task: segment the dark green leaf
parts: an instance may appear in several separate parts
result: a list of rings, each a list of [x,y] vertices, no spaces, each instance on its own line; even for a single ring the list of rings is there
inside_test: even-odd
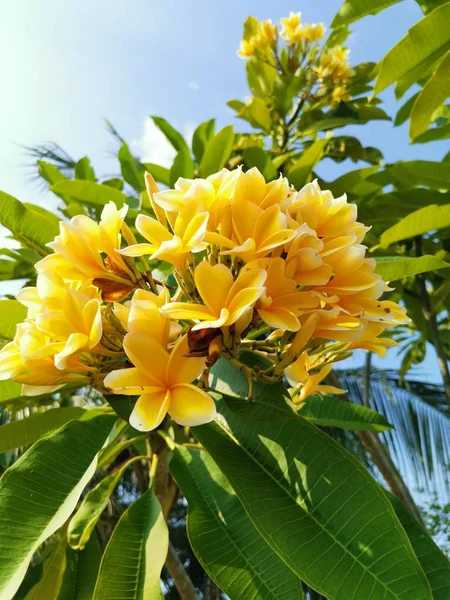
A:
[[[119,151],[118,156],[121,167],[121,172],[124,179],[131,187],[139,193],[144,191],[146,189],[144,176],[145,172],[145,168],[131,153],[127,144],[123,143]]]
[[[218,171],[224,167],[230,156],[233,148],[234,138],[234,130],[232,126],[227,126],[220,131],[212,138],[208,141],[200,166],[200,174],[202,177],[206,177]]]
[[[394,125],[399,126],[406,122],[409,119],[412,107],[416,99],[420,92],[417,93],[410,97],[405,103],[399,110],[395,118]]]
[[[271,160],[269,154],[261,148],[255,147],[251,147],[244,150],[243,155],[245,165],[247,169],[254,167],[256,167],[262,174],[267,182],[277,178],[278,174],[277,169]]]
[[[213,137],[215,129],[215,119],[212,119],[199,125],[194,132],[192,140],[192,150],[196,160],[199,164],[203,157],[207,143]]]

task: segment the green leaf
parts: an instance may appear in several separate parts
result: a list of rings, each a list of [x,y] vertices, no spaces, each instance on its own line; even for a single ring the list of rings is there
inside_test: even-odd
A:
[[[40,177],[41,177],[51,185],[52,185],[67,178],[64,175],[56,166],[51,163],[41,160],[37,161],[38,167],[38,172]]]
[[[188,149],[188,146],[182,135],[176,130],[172,126],[168,121],[161,117],[151,116],[153,122],[164,135],[175,149],[178,152],[184,149]]]
[[[405,103],[398,111],[394,122],[394,126],[400,126],[408,120],[410,116],[411,110],[416,99],[421,92],[417,92],[417,93],[410,97]]]
[[[106,507],[113,492],[120,480],[124,472],[131,462],[136,462],[136,456],[119,468],[118,470],[102,479],[98,484],[87,493],[78,509],[70,521],[68,528],[68,540],[71,547],[75,549],[83,549],[90,537],[102,513]]]
[[[83,551],[76,551],[78,557],[75,590],[72,598],[62,598],[57,600],[92,600],[102,555],[102,550],[96,533],[94,532],[87,543]]]
[[[417,557],[427,578],[433,593],[433,600],[447,600],[450,596],[450,563],[448,559],[441,551],[437,545],[410,513],[401,501],[395,495],[385,491],[395,511],[397,516],[408,536]]]
[[[122,207],[126,200],[126,195],[117,189],[110,186],[89,181],[75,180],[64,180],[54,185],[49,189],[56,194],[69,197],[78,202],[101,207],[111,201],[115,203],[117,207]]]
[[[398,162],[391,166],[390,170],[393,176],[409,186],[424,186],[439,190],[450,190],[450,168],[449,164],[430,161],[418,160],[413,161]]]
[[[360,462],[335,441],[306,420],[290,412],[283,396],[276,391],[276,386],[266,385],[263,398],[258,392],[250,406],[243,398],[229,397],[227,403],[220,401],[216,404],[221,416],[211,424],[193,428],[194,434],[210,454],[229,481],[252,522],[266,542],[303,581],[330,600],[346,600],[372,597],[393,600],[432,600],[431,591],[406,535],[385,495]],[[245,379],[238,371],[232,379],[228,378],[228,384],[235,392]]]
[[[168,186],[170,185],[170,170],[166,168],[156,164],[152,163],[143,163],[146,170],[152,175],[156,182],[158,182]]]
[[[298,414],[314,424],[323,427],[335,427],[347,430],[363,430],[379,432],[394,428],[384,416],[371,409],[329,396],[310,396],[304,402],[299,410]]]
[[[194,132],[192,140],[192,150],[196,160],[199,164],[203,157],[207,143],[213,137],[215,128],[215,119],[212,119],[199,125]]]
[[[109,186],[122,192],[124,183],[122,179],[118,178],[111,178],[101,182],[103,186],[104,185]]]
[[[133,189],[140,193],[146,189],[144,176],[145,174],[145,168],[131,153],[127,144],[123,143],[118,153],[118,157],[121,167],[121,172],[124,179]]]
[[[439,7],[411,27],[405,37],[392,48],[381,61],[377,78],[375,84],[375,94],[379,93],[388,86],[413,72],[419,73],[413,81],[420,79],[422,75],[420,71],[422,66],[431,67],[450,47],[450,2]]]
[[[194,162],[191,156],[189,149],[186,148],[177,153],[170,171],[170,187],[173,187],[178,179],[179,177],[190,179],[194,178],[194,171],[195,167]]]
[[[375,272],[380,275],[385,281],[390,282],[421,273],[427,272],[450,267],[449,264],[432,255],[425,255],[416,258],[396,256],[392,257],[377,257]]]
[[[450,138],[450,124],[438,127],[433,127],[429,129],[425,132],[421,134],[414,139],[414,143],[427,143],[431,141],[435,141]]]
[[[433,230],[450,227],[450,205],[439,206],[435,205],[430,205],[409,214],[393,226],[383,232],[380,238],[380,247],[385,248],[394,243],[403,240],[427,233]]]
[[[56,408],[52,408],[42,412],[33,413],[28,417],[5,424],[0,426],[0,453],[16,448],[27,446],[35,442],[48,433],[59,428],[68,422],[74,420],[86,420],[103,413],[105,411],[101,408],[97,409],[86,409],[79,407],[71,406],[73,407]]]
[[[14,337],[16,332],[16,325],[26,319],[27,313],[26,307],[16,300],[0,300],[0,339],[11,341]]]
[[[374,15],[386,8],[401,1],[402,0],[345,0],[332,22],[331,27],[334,28],[349,24],[358,20],[367,15]]]
[[[273,65],[267,64],[263,62],[255,57],[251,57],[246,63],[247,81],[250,89],[253,95],[261,98],[265,98],[272,96],[277,72]]]
[[[292,572],[269,547],[251,522],[229,483],[214,461],[207,453],[178,446],[173,453],[170,464],[170,469],[188,502],[187,530],[190,542],[198,559],[212,580],[231,598],[242,600],[279,600],[300,600],[303,596],[299,579]]]
[[[203,157],[200,164],[200,173],[201,177],[206,177],[220,170],[225,166],[232,152],[234,140],[234,130],[232,126],[227,126],[220,131],[211,139],[207,143]]]
[[[72,421],[67,424],[48,437],[41,439],[7,470],[0,481],[0,600],[9,600],[13,596],[25,574],[32,555],[40,545],[45,540],[61,527],[74,509],[83,490],[95,471],[97,460],[96,456],[109,434],[114,423],[115,417],[103,415],[84,422]]]
[[[418,136],[426,131],[431,122],[434,111],[442,104],[443,104],[450,95],[450,53],[449,51],[440,64],[435,72],[425,85],[415,101],[411,111],[410,132],[411,140],[415,140]]]
[[[254,36],[259,32],[259,20],[252,16],[248,16],[244,24],[243,39],[247,41]]]
[[[324,154],[325,148],[330,140],[324,138],[315,141],[307,148],[303,152],[300,158],[293,163],[288,173],[289,182],[298,190],[312,179],[312,171],[316,164],[320,161]]]
[[[4,381],[0,381],[0,405],[14,404],[17,399],[22,399],[22,385],[11,380]]]
[[[88,157],[83,157],[76,163],[75,168],[75,178],[82,180],[96,181],[95,173],[93,168]]]
[[[326,183],[326,188],[331,190],[335,197],[340,196],[345,193],[349,193],[351,191],[359,184],[366,181],[370,177],[379,170],[379,166],[376,165],[371,167],[366,167],[348,172],[332,182]],[[373,184],[373,191],[376,191],[380,186]]]
[[[257,97],[253,97],[248,104],[244,104],[237,114],[237,117],[247,121],[254,127],[262,129],[267,132],[270,132],[272,125],[272,118],[271,111],[263,100]]]
[[[347,25],[338,27],[334,27],[330,34],[325,41],[323,47],[324,51],[328,49],[333,48],[336,46],[343,45],[347,39],[350,34],[350,31]]]
[[[166,558],[168,547],[168,531],[159,503],[152,490],[148,490],[126,510],[120,519],[110,539],[103,556],[95,590],[93,600],[109,600],[116,598],[122,600],[159,600],[163,598],[160,586],[160,575]]]
[[[49,254],[49,249],[45,247],[48,242],[52,241],[59,232],[59,228],[55,221],[40,213],[27,207],[15,198],[4,192],[0,192],[0,223],[12,232],[16,240],[29,247],[34,249],[42,255]]]
[[[43,570],[42,575],[36,585],[32,587],[28,594],[26,595],[25,600],[39,600],[52,598],[56,600],[59,598],[59,594],[64,575],[65,570],[67,566],[67,557],[66,552],[67,544],[64,536],[60,535],[56,541],[45,548],[46,554],[43,563]]]
[[[299,129],[302,136],[307,136],[312,135],[318,132],[343,127],[349,125],[361,125],[373,120],[389,120],[390,118],[384,110],[376,106],[366,106],[360,108],[354,116],[329,116],[326,118],[318,120]]]
[[[416,1],[420,6],[424,14],[427,14],[439,6],[449,1],[447,0],[416,0]]]
[[[258,169],[264,177],[267,182],[276,179],[278,175],[277,169],[271,160],[270,155],[261,148],[255,147],[251,147],[244,150],[243,155],[244,162],[247,169],[254,167],[258,168]]]

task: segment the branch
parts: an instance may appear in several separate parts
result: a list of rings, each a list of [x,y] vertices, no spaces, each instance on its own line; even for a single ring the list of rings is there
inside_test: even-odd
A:
[[[418,274],[415,279],[422,307],[423,314],[428,324],[431,341],[435,348],[439,367],[443,381],[447,402],[450,406],[450,374],[444,345],[440,336],[436,316],[433,311],[429,294],[426,285],[426,279],[424,274]],[[422,238],[419,236],[415,238],[415,244],[416,256],[422,256]]]
[[[168,553],[165,565],[179,593],[181,600],[199,600],[199,597],[194,587],[192,582],[179,558],[175,549],[169,541],[169,546]]]

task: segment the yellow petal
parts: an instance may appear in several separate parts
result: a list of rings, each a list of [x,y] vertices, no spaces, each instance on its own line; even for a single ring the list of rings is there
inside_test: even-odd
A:
[[[218,317],[222,308],[226,307],[226,300],[229,292],[233,285],[233,276],[228,268],[224,264],[211,265],[207,262],[203,261],[196,267],[194,276],[196,285],[201,297],[212,314]]]
[[[229,306],[229,311],[230,315],[226,322],[226,325],[230,325],[236,322],[245,312],[249,307],[253,306],[261,294],[262,288],[248,288],[243,290],[242,290],[234,297]]]
[[[158,386],[166,388],[166,374],[169,356],[166,350],[152,336],[146,333],[128,333],[124,338],[123,346],[126,353],[132,364],[138,368]]]
[[[24,396],[31,397],[39,396],[44,394],[48,394],[54,392],[63,387],[66,384],[62,384],[51,386],[36,385],[26,384],[22,384],[22,393]]]
[[[153,245],[158,246],[164,241],[170,240],[172,238],[172,234],[160,223],[156,220],[146,215],[139,214],[136,220],[136,227],[140,234]]]
[[[218,318],[213,320],[203,321],[200,323],[193,326],[192,330],[199,330],[209,328],[218,328],[228,324],[230,316],[229,309],[223,308]]]
[[[71,356],[80,351],[87,348],[89,343],[89,339],[87,335],[80,333],[72,333],[69,337],[65,345],[64,349],[57,354],[55,354],[54,361],[57,369],[64,370],[67,366],[68,361]]]
[[[142,371],[135,367],[130,368],[121,369],[110,372],[105,378],[104,383],[105,387],[114,391],[114,393],[128,395],[138,395],[143,393],[143,391],[152,388],[153,391],[161,388],[155,388],[155,384],[153,380],[149,379]]]
[[[129,421],[132,426],[139,431],[149,431],[154,429],[161,423],[165,416],[170,402],[170,394],[164,390],[147,394],[143,394],[139,397],[131,414]]]
[[[212,320],[216,318],[216,315],[211,313],[211,311],[204,305],[193,303],[174,302],[164,305],[160,310],[166,315],[173,319],[196,320]]]
[[[216,408],[214,400],[204,391],[194,385],[188,384],[179,384],[172,387],[170,391],[170,404],[168,410],[171,417],[179,424],[185,426],[195,426],[210,422],[216,417]]]
[[[125,256],[138,257],[136,256],[152,255],[157,249],[157,247],[151,244],[147,243],[141,243],[132,245],[122,249],[116,251]]]
[[[186,357],[185,355],[189,350],[187,336],[184,336],[178,340],[170,355],[168,366],[167,376],[168,388],[176,384],[186,383],[190,383],[199,377],[205,367],[205,358],[201,357]]]
[[[285,329],[289,331],[298,331],[300,324],[298,318],[291,312],[283,308],[277,307],[271,307],[268,310],[258,309],[258,313],[265,323],[266,323],[271,327]]]

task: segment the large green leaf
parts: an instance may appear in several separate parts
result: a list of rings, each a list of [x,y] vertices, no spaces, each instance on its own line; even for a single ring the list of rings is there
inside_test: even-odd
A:
[[[249,517],[266,542],[299,577],[330,600],[358,600],[362,598],[383,598],[387,600],[432,600],[431,591],[407,537],[390,504],[377,484],[357,460],[340,445],[306,420],[293,414],[276,391],[268,392],[263,396],[256,396],[251,406],[240,397],[217,402],[220,416],[214,423],[193,428],[194,434],[209,452],[231,484]],[[238,389],[232,379],[227,385]],[[215,379],[220,379],[220,373],[215,372]],[[233,380],[239,381],[239,371]]]
[[[202,123],[198,126],[194,132],[192,139],[192,150],[195,157],[198,163],[200,163],[204,153],[206,145],[211,138],[214,134],[215,126],[215,118],[210,120]]]
[[[272,161],[269,154],[261,148],[257,147],[249,147],[243,151],[243,157],[246,168],[249,169],[256,166],[264,177],[266,181],[270,181],[276,179],[279,174],[275,165]]]
[[[206,177],[218,171],[224,167],[230,156],[232,151],[234,140],[234,130],[232,126],[227,126],[220,131],[212,138],[208,141],[200,165],[200,174],[202,177]]]
[[[431,161],[415,160],[405,162],[401,161],[396,163],[390,167],[390,171],[395,178],[409,186],[424,186],[439,190],[450,190],[450,164],[442,163]]]
[[[96,533],[94,532],[87,543],[83,551],[77,551],[77,563],[76,580],[73,597],[67,598],[61,598],[61,600],[92,600],[102,555],[102,550]]]
[[[325,184],[326,188],[331,190],[336,197],[351,191],[360,183],[366,180],[375,173],[376,173],[380,166],[376,165],[375,166],[367,167],[348,172],[331,182]],[[372,183],[374,191],[381,186]]]
[[[271,112],[266,103],[260,98],[254,96],[248,104],[244,104],[238,112],[237,117],[248,121],[253,127],[262,129],[269,133],[272,125],[272,117]]]
[[[52,241],[59,232],[59,228],[57,223],[44,214],[29,208],[15,198],[4,192],[0,192],[0,223],[10,231],[18,241],[29,247],[34,249],[42,255],[46,255],[50,252],[46,245],[48,242]]]
[[[416,99],[412,108],[410,118],[410,136],[412,140],[416,139],[419,135],[425,132],[432,120],[433,114],[438,107],[445,102],[450,95],[450,53],[449,51],[443,60],[430,79],[429,79]]]
[[[388,52],[381,62],[375,84],[375,93],[377,94],[387,87],[415,70],[418,74],[416,81],[423,75],[419,68],[425,63],[430,66],[440,58],[450,47],[450,2],[439,7],[426,16],[413,26],[402,40]]]
[[[68,422],[74,420],[79,420],[83,421],[94,417],[104,412],[102,408],[96,409],[88,409],[72,406],[74,407],[54,408],[41,412],[33,413],[28,417],[5,424],[0,426],[0,452],[4,452],[11,449],[27,446],[35,442],[48,433],[59,428]]]
[[[388,7],[401,1],[402,0],[345,0],[343,4],[334,18],[331,27],[334,28],[349,24],[362,18],[367,15],[373,15]]]
[[[89,157],[85,156],[78,161],[75,166],[75,178],[82,180],[96,181],[96,178],[94,170],[92,166]]]
[[[28,594],[26,595],[25,600],[33,600],[52,599],[59,600],[59,594],[67,565],[67,553],[66,555],[67,544],[64,536],[60,534],[54,541],[45,548],[45,556],[43,562],[43,570],[42,575],[36,585],[32,587]]]
[[[357,405],[350,402],[338,399],[331,396],[320,397],[318,396],[310,396],[304,402],[299,410],[299,415],[318,426],[329,427],[335,427],[348,430],[365,430],[377,432],[383,431],[394,428],[384,416],[379,413],[364,406]]]
[[[5,404],[7,405],[18,399],[22,398],[22,385],[11,380],[7,380],[5,381],[0,381],[0,404]]]
[[[37,161],[38,166],[38,170],[39,176],[46,180],[51,186],[62,180],[66,179],[65,175],[53,164],[42,160]]]
[[[102,479],[98,484],[87,493],[78,509],[70,521],[68,528],[68,541],[72,548],[77,549],[83,549],[90,537],[102,513],[106,507],[113,492],[120,480],[124,472],[131,462],[135,462],[138,457],[135,457],[121,466],[118,470]]]
[[[208,574],[230,598],[242,600],[299,600],[303,597],[299,580],[269,547],[253,525],[229,483],[212,458],[204,452],[177,447],[173,453],[170,464],[170,469],[188,502],[187,530],[190,542],[196,555]]]
[[[151,116],[154,123],[158,128],[161,131],[171,144],[178,152],[186,148],[188,149],[188,146],[182,135],[176,130],[172,126],[168,121],[163,118],[155,116]]]
[[[450,204],[442,206],[432,205],[420,209],[411,213],[402,219],[397,223],[381,234],[380,241],[381,247],[385,248],[394,243],[403,240],[427,233],[433,230],[450,227]]]
[[[152,490],[148,490],[126,510],[120,519],[110,539],[103,556],[95,590],[93,600],[109,600],[116,598],[122,600],[163,600],[160,585],[160,574],[166,559],[168,547],[168,531],[159,503]]]
[[[409,538],[417,557],[428,580],[433,593],[433,600],[448,600],[450,597],[450,563],[448,559],[441,551],[437,545],[422,527],[414,518],[400,500],[392,494],[386,492],[392,504],[397,516],[406,532]]]
[[[392,257],[377,257],[377,262],[375,272],[382,276],[385,281],[390,282],[421,273],[438,270],[444,268],[449,268],[450,264],[443,261],[435,256],[429,255],[425,255],[417,258],[396,256]]]
[[[145,168],[153,177],[156,181],[168,186],[170,185],[170,170],[166,168],[156,164],[152,163],[143,163]]]
[[[127,144],[123,143],[118,153],[121,168],[121,172],[124,179],[133,189],[140,193],[146,189],[144,176],[145,174],[145,167],[132,155]]]
[[[25,320],[27,313],[26,307],[16,300],[0,300],[0,339],[11,341],[14,338],[17,324]]]
[[[418,136],[414,139],[414,143],[427,143],[431,141],[436,141],[450,138],[450,124],[442,126],[432,127],[423,133]]]
[[[316,164],[320,161],[324,154],[324,152],[329,140],[324,138],[315,141],[305,150],[303,152],[300,158],[293,163],[288,173],[289,182],[298,190],[311,180],[312,171]]]
[[[195,166],[189,149],[185,148],[177,153],[172,166],[170,170],[170,178],[169,183],[172,188],[180,177],[190,179],[194,178],[194,172]]]
[[[91,181],[77,180],[69,180],[67,179],[59,182],[51,187],[51,191],[58,195],[61,195],[72,199],[78,202],[100,207],[112,201],[119,207],[123,206],[126,200],[126,195],[117,189],[110,186],[97,183]]]
[[[5,473],[0,481],[0,600],[10,600],[19,586],[33,554],[40,544],[61,527],[74,509],[83,490],[95,471],[98,453],[110,432],[115,420],[113,416],[102,415],[85,422],[71,421],[51,435],[38,441],[11,467]]]

